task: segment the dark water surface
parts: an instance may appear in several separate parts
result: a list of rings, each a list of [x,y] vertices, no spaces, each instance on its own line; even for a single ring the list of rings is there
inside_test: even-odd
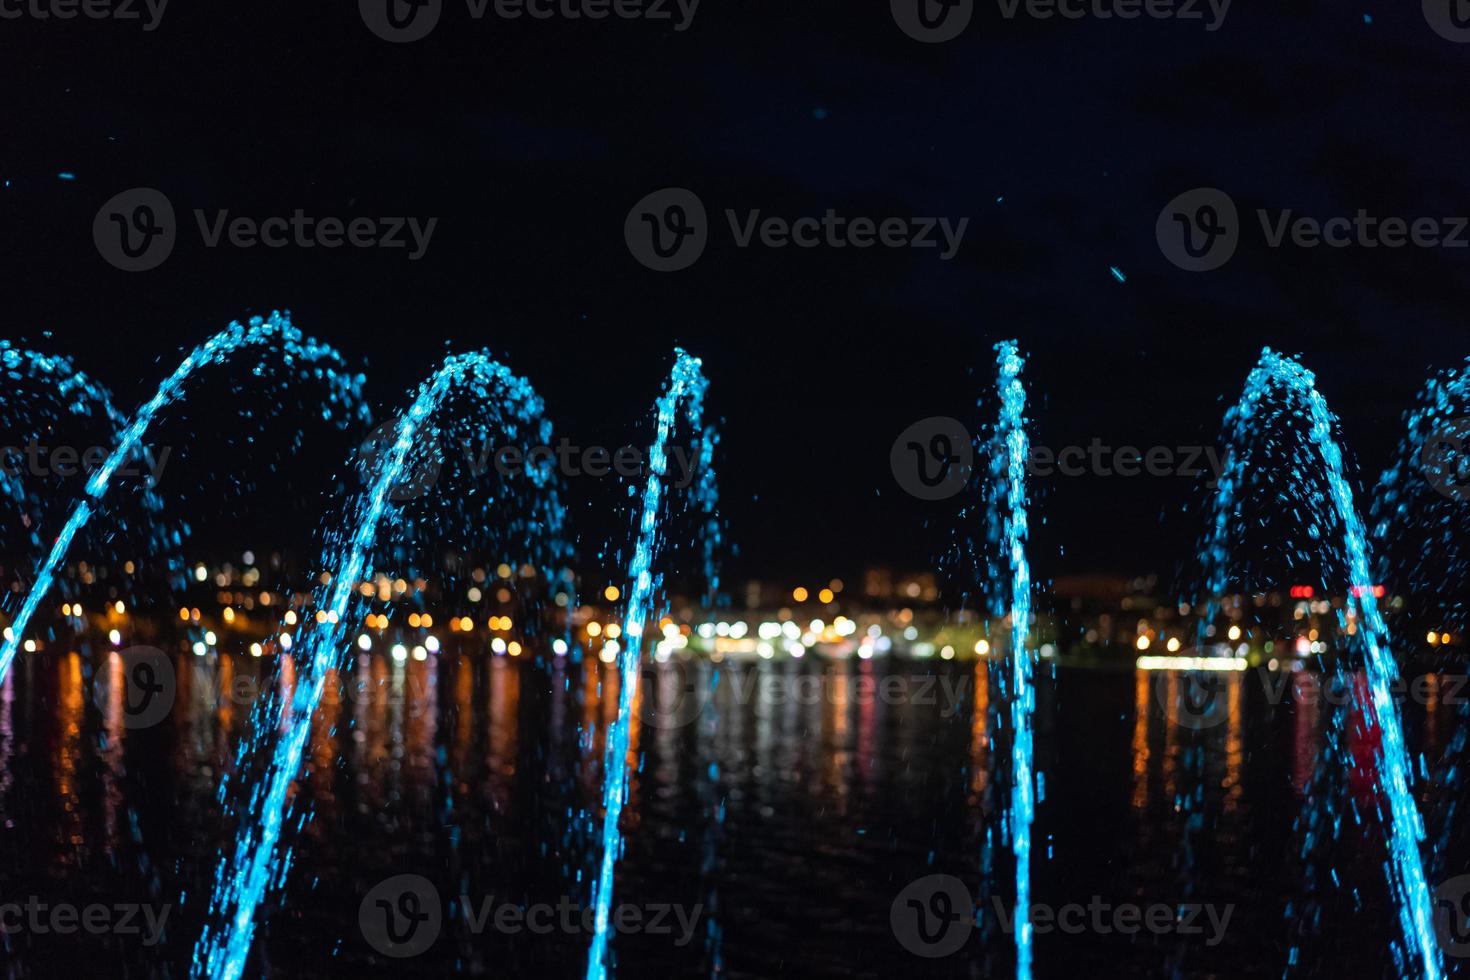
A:
[[[619,935],[613,943],[620,976],[1001,977],[1014,970],[1012,944],[995,906],[1009,916],[1013,877],[999,803],[1007,798],[1002,699],[983,662],[829,661],[806,659],[661,666],[645,674],[617,895],[654,928]],[[300,794],[316,818],[298,834],[287,886],[265,911],[247,976],[580,976],[588,942],[579,909],[589,905],[603,742],[617,700],[614,668],[599,663],[486,656],[446,644],[439,654],[397,665],[379,650],[356,658],[357,686],[319,712]],[[1172,672],[1041,667],[1036,758],[1044,779],[1034,838],[1033,900],[1051,907],[1204,904],[1230,915],[1219,934],[1200,911],[1197,934],[1108,928],[1037,932],[1037,976],[1281,976],[1294,943],[1304,975],[1389,976],[1396,924],[1383,881],[1370,756],[1358,735],[1319,815],[1343,821],[1339,837],[1304,862],[1298,822],[1333,707],[1303,696],[1302,676],[1251,671],[1227,677],[1213,724],[1180,724],[1164,711],[1184,676]],[[185,977],[217,860],[230,841],[217,796],[259,683],[291,684],[289,663],[241,656],[175,654],[176,702],[162,723],[130,730],[121,685],[98,688],[98,677],[121,677],[117,655],[57,650],[23,655],[0,693],[1,901],[169,905],[162,937],[17,930],[3,936],[4,976]],[[383,879],[404,873],[428,878],[444,909],[437,937],[420,956],[392,960],[372,948],[359,923],[364,900]],[[893,904],[910,882],[938,873],[958,878],[981,911],[957,953],[922,957],[895,934]],[[1460,714],[1442,686],[1403,707],[1412,749],[1436,760]],[[498,906],[545,906],[535,930]],[[473,928],[460,895],[476,916],[490,900],[491,918]],[[1282,704],[1271,704],[1272,685],[1285,684]]]

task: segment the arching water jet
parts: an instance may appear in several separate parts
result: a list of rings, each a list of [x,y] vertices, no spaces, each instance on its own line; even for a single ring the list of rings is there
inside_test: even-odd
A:
[[[369,487],[355,499],[344,518],[328,537],[320,565],[326,578],[312,596],[323,616],[303,617],[291,645],[296,671],[295,693],[289,705],[281,705],[274,696],[259,701],[251,736],[240,747],[241,762],[259,761],[263,771],[245,796],[234,801],[232,811],[240,819],[233,854],[223,855],[217,868],[208,922],[196,946],[191,971],[193,977],[232,980],[242,976],[251,947],[257,909],[268,888],[279,885],[289,870],[292,850],[279,842],[287,820],[289,789],[301,767],[312,718],[330,675],[344,671],[349,649],[343,638],[349,623],[359,621],[359,585],[372,570],[370,563],[386,523],[394,520],[393,494],[411,475],[410,462],[423,452],[422,437],[446,399],[459,386],[471,388],[500,428],[541,427],[543,439],[550,436],[542,417],[543,404],[530,385],[482,352],[450,357],[419,389],[408,410],[394,428],[391,446],[382,454]],[[543,469],[527,468],[539,494],[551,494],[552,474]],[[549,508],[560,516],[561,508],[551,495]],[[267,741],[280,732],[274,746]]]
[[[1341,555],[1349,580],[1346,586],[1348,608],[1359,613],[1369,696],[1364,715],[1382,736],[1376,749],[1380,786],[1389,808],[1385,825],[1388,849],[1387,876],[1409,957],[1418,962],[1422,976],[1436,980],[1443,974],[1433,921],[1431,898],[1419,849],[1424,837],[1424,825],[1410,788],[1411,765],[1392,691],[1399,676],[1389,633],[1375,596],[1368,538],[1345,475],[1342,451],[1333,435],[1335,420],[1310,371],[1267,348],[1248,377],[1241,399],[1226,414],[1227,456],[1215,496],[1204,548],[1206,603],[1200,629],[1204,637],[1226,588],[1233,516],[1247,475],[1243,450],[1255,429],[1262,403],[1270,392],[1279,388],[1297,404],[1307,426],[1308,441],[1322,468],[1326,489],[1310,491],[1316,501],[1327,505],[1341,527]]]
[[[664,544],[660,523],[669,438],[680,418],[680,408],[693,432],[701,433],[701,462],[706,465],[696,490],[706,515],[707,547],[715,489],[711,460],[715,439],[703,423],[703,402],[707,387],[699,360],[678,349],[670,382],[655,404],[656,432],[648,457],[649,470],[641,499],[634,552],[626,575],[630,583],[621,632],[626,641],[617,658],[620,678],[618,712],[607,738],[603,789],[602,852],[593,892],[594,913],[593,934],[586,972],[587,980],[602,980],[607,976],[608,926],[616,864],[622,848],[619,820],[627,790],[627,760],[631,712],[638,682],[643,632],[657,597],[658,587],[653,568]],[[712,577],[713,551],[706,549],[706,577]]]
[[[287,364],[297,362],[329,383],[329,405],[324,411],[330,416],[336,405],[345,422],[355,406],[364,422],[368,416],[360,398],[361,378],[347,375],[341,370],[342,359],[335,350],[301,334],[282,313],[273,313],[269,318],[253,317],[247,326],[235,322],[193,350],[134,415],[118,437],[114,449],[87,481],[84,497],[75,506],[33,578],[32,585],[0,646],[0,682],[6,677],[29,624],[51,588],[57,569],[62,565],[77,533],[87,524],[107,494],[113,476],[127,460],[145,451],[143,440],[160,411],[184,396],[189,382],[200,369],[208,365],[222,363],[241,350],[278,344]]]

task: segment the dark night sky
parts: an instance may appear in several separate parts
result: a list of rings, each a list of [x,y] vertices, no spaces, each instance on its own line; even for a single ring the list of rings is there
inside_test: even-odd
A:
[[[170,5],[157,31],[112,22],[0,21],[0,180],[2,334],[65,350],[134,405],[190,346],[232,318],[277,308],[363,366],[379,406],[394,405],[446,350],[489,346],[538,385],[559,428],[575,440],[618,445],[647,433],[648,407],[679,343],[704,357],[725,436],[722,474],[727,516],[743,549],[737,576],[853,575],[870,561],[922,567],[943,547],[956,503],[922,504],[900,494],[887,467],[890,443],[913,420],[945,413],[976,423],[996,340],[1016,335],[1028,353],[1035,437],[1046,444],[1182,445],[1210,441],[1262,345],[1304,354],[1366,468],[1377,470],[1396,435],[1396,420],[1427,372],[1470,354],[1463,318],[1470,250],[1266,249],[1257,230],[1223,270],[1193,275],[1168,264],[1154,241],[1155,216],[1172,196],[1202,184],[1224,188],[1243,210],[1289,208],[1305,214],[1457,215],[1466,213],[1464,77],[1470,46],[1446,42],[1426,26],[1418,4],[1240,3],[1213,34],[1197,21],[1007,21],[985,3],[964,38],[929,47],[902,35],[884,3],[705,1],[688,32],[643,22],[473,21],[451,0],[435,33],[417,44],[390,45],[369,34],[352,3]],[[1167,569],[1188,557],[1198,522],[1178,510],[1193,495],[1188,479],[1074,479],[1045,482],[1037,573]],[[807,214],[970,216],[970,231],[954,262],[927,252],[735,249],[719,215],[726,207],[791,217]],[[191,221],[194,207],[262,217],[302,208],[316,216],[439,216],[428,255],[412,264],[400,252],[204,249]],[[718,222],[709,250],[691,270],[661,276],[636,263],[622,241],[623,216],[644,194],[672,184],[696,190]],[[104,200],[134,185],[160,188],[181,213],[181,242],[162,268],[130,275],[106,265],[92,246],[91,221]]]

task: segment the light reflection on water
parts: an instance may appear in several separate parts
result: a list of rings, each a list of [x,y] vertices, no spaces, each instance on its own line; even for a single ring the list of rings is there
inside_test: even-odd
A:
[[[812,655],[802,660],[674,664],[647,671],[635,707],[619,901],[699,905],[707,918],[690,944],[676,948],[667,936],[623,935],[614,944],[624,975],[709,975],[717,959],[728,976],[969,976],[973,970],[1006,971],[1009,937],[979,933],[961,955],[922,961],[901,949],[888,927],[889,904],[906,883],[927,873],[952,873],[980,892],[984,829],[1002,837],[992,804],[996,699],[985,662],[824,661]],[[604,741],[617,704],[618,671],[597,661],[495,657],[448,644],[441,655],[398,663],[378,654],[359,653],[340,695],[326,697],[311,721],[310,771],[295,792],[317,815],[299,840],[285,896],[272,904],[252,972],[284,976],[576,975],[585,957],[586,935],[472,934],[458,917],[423,957],[391,963],[374,955],[358,933],[357,908],[368,888],[393,873],[424,874],[442,893],[517,902],[586,901]],[[213,859],[224,839],[216,792],[262,684],[289,694],[295,679],[290,659],[175,655],[176,706],[154,729],[126,728],[122,659],[78,647],[25,657],[0,689],[0,790],[4,892],[70,902],[135,900],[179,903],[157,948],[121,937],[12,935],[4,940],[8,976],[84,970],[86,975],[181,976],[198,929]],[[1323,742],[1325,708],[1292,676],[1286,705],[1271,708],[1251,673],[1226,678],[1224,723],[1196,733],[1169,722],[1150,672],[1061,669],[1039,675],[1037,745],[1047,793],[1038,811],[1036,901],[1171,901],[1182,877],[1202,900],[1239,903],[1234,926],[1220,947],[1183,957],[1183,976],[1279,967],[1283,906],[1302,884],[1292,829]],[[1037,975],[1062,977],[1095,952],[1125,975],[1154,976],[1172,957],[1180,937],[1041,935],[1037,937]],[[1425,751],[1438,750],[1456,712],[1436,680],[1406,714]],[[1181,853],[1179,798],[1199,781],[1208,834]],[[1343,873],[1361,876],[1367,906],[1382,889],[1367,858],[1382,846],[1346,844]],[[1382,959],[1373,928],[1343,950]],[[700,711],[674,712],[690,686],[711,694]],[[111,678],[100,705],[93,700],[98,671]],[[1178,676],[1161,682],[1177,696]]]

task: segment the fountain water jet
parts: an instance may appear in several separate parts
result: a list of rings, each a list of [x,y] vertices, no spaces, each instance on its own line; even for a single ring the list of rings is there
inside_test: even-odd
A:
[[[33,579],[33,583],[0,648],[0,682],[6,677],[26,629],[53,584],[56,570],[61,566],[77,533],[86,525],[107,493],[112,476],[133,454],[145,452],[141,442],[161,410],[184,395],[187,382],[201,367],[221,363],[242,349],[278,344],[287,364],[299,361],[330,384],[329,405],[324,411],[330,418],[333,404],[341,404],[345,417],[355,403],[364,422],[368,417],[358,394],[362,380],[339,372],[342,359],[334,349],[305,336],[290,324],[289,316],[274,312],[268,319],[257,317],[250,319],[248,327],[235,322],[193,350],[137,412],[120,435],[112,452],[88,480],[84,498],[77,503]]]
[[[1032,927],[1029,920],[1031,832],[1035,810],[1033,724],[1035,697],[1033,655],[1027,645],[1031,613],[1031,581],[1026,546],[1029,530],[1027,508],[1026,466],[1030,453],[1025,414],[1026,395],[1020,376],[1025,364],[1015,340],[996,344],[998,373],[997,385],[1001,401],[994,445],[1003,453],[992,465],[1002,479],[992,490],[998,497],[1004,489],[1005,512],[1000,521],[1006,557],[1010,570],[1011,675],[1010,706],[1012,729],[1012,779],[1010,812],[1012,849],[1015,859],[1016,899],[1014,909],[1017,979],[1029,980],[1032,975]]]
[[[655,403],[656,433],[649,454],[649,472],[643,492],[634,553],[628,571],[629,587],[622,629],[625,644],[618,661],[620,679],[618,712],[607,739],[603,794],[602,854],[593,892],[594,914],[593,934],[586,973],[587,980],[602,980],[607,976],[608,926],[616,863],[623,845],[618,824],[627,789],[627,764],[630,718],[638,681],[643,629],[651,615],[658,590],[652,567],[663,546],[659,520],[667,462],[667,443],[678,420],[681,404],[690,427],[702,433],[700,459],[706,467],[696,488],[707,515],[712,515],[714,486],[713,467],[708,465],[713,453],[715,437],[703,424],[703,403],[708,384],[701,372],[701,361],[678,349],[669,385]],[[711,575],[713,556],[706,536],[706,572]]]
[[[0,341],[0,368],[8,382],[4,427],[13,436],[28,432],[32,438],[61,424],[64,415],[107,423],[110,441],[120,441],[128,420],[116,407],[111,391],[74,367],[72,361],[64,356],[44,354],[16,346],[8,341]],[[8,497],[22,509],[33,508],[39,511],[41,501],[29,492],[24,480],[6,466],[0,466],[0,494]],[[162,503],[153,487],[147,484],[142,495],[145,512],[151,517],[161,512]],[[23,395],[29,382],[39,385],[37,405],[28,405]],[[21,521],[31,528],[31,544],[38,548],[43,547],[28,514]],[[154,462],[145,450],[144,463],[151,468]]]
[[[301,765],[312,719],[330,674],[346,669],[344,631],[361,617],[355,612],[361,581],[372,572],[369,563],[385,521],[396,514],[389,501],[410,474],[411,452],[423,453],[423,436],[434,416],[456,386],[463,385],[474,392],[504,429],[539,426],[544,440],[550,427],[542,418],[543,404],[530,385],[482,352],[450,357],[419,389],[413,402],[395,428],[391,448],[381,456],[371,482],[328,538],[321,563],[327,578],[313,596],[322,617],[303,617],[291,646],[296,670],[295,692],[290,705],[281,705],[274,696],[259,701],[250,737],[240,746],[240,760],[245,763],[257,752],[263,756],[263,773],[245,798],[235,800],[232,812],[241,819],[233,854],[222,857],[216,872],[209,920],[196,946],[190,974],[219,980],[235,980],[243,973],[253,937],[256,909],[269,887],[280,885],[290,868],[291,848],[277,848],[288,816],[287,796]],[[552,474],[547,469],[527,468],[533,482],[559,521],[562,511],[551,491]],[[274,747],[259,740],[281,733]]]
[[[1391,583],[1396,594],[1454,600],[1415,611],[1433,616],[1439,627],[1463,627],[1467,613],[1464,584],[1470,577],[1470,562],[1460,546],[1466,519],[1464,504],[1470,492],[1462,471],[1470,450],[1470,364],[1469,360],[1455,368],[1434,373],[1419,390],[1414,406],[1404,413],[1404,432],[1391,465],[1383,470],[1375,487],[1369,512],[1371,533],[1377,550],[1379,582]],[[1462,703],[1450,739],[1429,779],[1440,791],[1440,798],[1432,822],[1438,825],[1431,857],[1438,878],[1443,876],[1454,833],[1460,829],[1456,817],[1460,804],[1464,752],[1470,735],[1470,704]],[[1399,565],[1391,569],[1390,553]]]
[[[1361,634],[1370,696],[1364,715],[1382,733],[1377,758],[1381,788],[1390,806],[1386,827],[1389,859],[1386,863],[1388,883],[1397,903],[1401,928],[1411,957],[1419,961],[1423,977],[1438,980],[1443,971],[1433,923],[1431,901],[1419,848],[1424,838],[1424,826],[1410,788],[1411,765],[1392,693],[1399,672],[1390,647],[1390,637],[1374,594],[1368,539],[1344,473],[1343,453],[1333,436],[1335,419],[1315,384],[1315,376],[1296,361],[1266,349],[1248,378],[1240,401],[1226,413],[1227,455],[1213,503],[1211,520],[1204,547],[1206,603],[1200,627],[1202,638],[1210,626],[1226,586],[1231,521],[1247,472],[1242,452],[1267,393],[1282,388],[1306,413],[1309,443],[1319,458],[1327,483],[1325,498],[1342,527],[1342,556],[1348,571],[1347,603],[1361,614]]]
[[[1439,372],[1429,378],[1419,392],[1413,407],[1404,414],[1404,432],[1391,465],[1383,470],[1374,489],[1368,521],[1377,550],[1379,581],[1390,580],[1389,554],[1396,545],[1404,545],[1401,552],[1392,552],[1399,565],[1396,583],[1402,592],[1455,596],[1463,593],[1460,587],[1470,576],[1470,561],[1458,546],[1457,530],[1464,530],[1465,502],[1470,498],[1470,484],[1463,469],[1470,458],[1470,360],[1457,368]],[[1453,605],[1432,610],[1446,622],[1462,622],[1468,610],[1458,598]]]

